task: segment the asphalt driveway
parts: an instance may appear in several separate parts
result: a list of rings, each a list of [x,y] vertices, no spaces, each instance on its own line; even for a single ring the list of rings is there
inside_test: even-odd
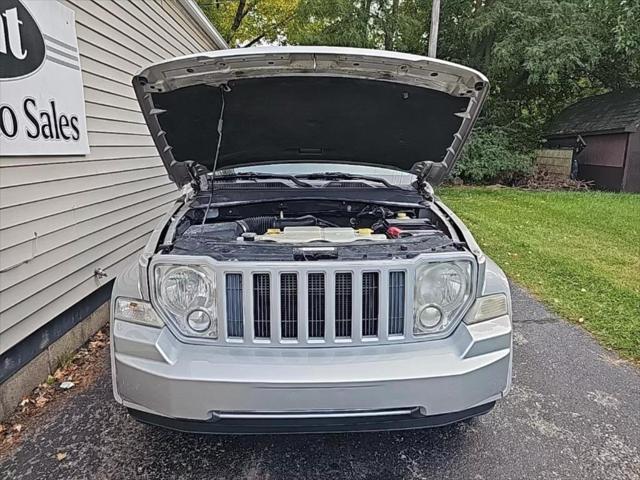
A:
[[[36,429],[26,434],[20,446],[0,462],[0,479],[264,479],[340,479],[414,479],[437,478],[492,479],[552,478],[571,479],[640,479],[640,371],[604,350],[584,331],[557,318],[520,289],[514,288],[515,337],[514,386],[509,397],[488,414],[471,423],[430,430],[388,433],[233,437],[192,435],[165,431],[136,423],[112,400],[109,367],[106,361],[103,375],[92,387],[74,397]],[[68,453],[62,462],[54,456],[61,451]]]

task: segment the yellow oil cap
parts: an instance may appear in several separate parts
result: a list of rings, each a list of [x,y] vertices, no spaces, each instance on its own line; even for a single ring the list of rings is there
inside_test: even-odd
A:
[[[281,234],[281,230],[277,228],[269,228],[266,233],[268,235],[274,235]]]
[[[404,219],[408,217],[407,216],[406,212],[398,212],[396,216],[396,218],[400,219]]]
[[[361,228],[357,230],[357,233],[360,235],[371,235],[373,232],[373,230],[369,228]]]

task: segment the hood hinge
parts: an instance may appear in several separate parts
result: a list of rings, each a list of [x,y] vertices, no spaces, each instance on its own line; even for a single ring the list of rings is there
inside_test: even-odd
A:
[[[434,194],[434,190],[431,184],[426,180],[424,176],[418,176],[412,185],[418,192],[422,196],[424,200],[430,202],[434,201],[435,196]]]
[[[438,184],[443,180],[447,173],[446,165],[442,162],[425,161],[414,165],[412,171],[416,176],[416,180],[413,184],[414,188],[428,201],[433,201],[435,196],[434,194],[433,183]]]
[[[191,179],[190,183],[192,188],[196,193],[209,190],[208,175],[208,170],[202,165],[196,162],[190,161],[187,166],[187,170]]]

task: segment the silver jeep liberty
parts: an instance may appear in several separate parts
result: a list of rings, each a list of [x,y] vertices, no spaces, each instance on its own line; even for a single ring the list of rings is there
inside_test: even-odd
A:
[[[443,425],[487,413],[510,389],[512,350],[511,300],[507,277],[481,250],[463,223],[434,195],[432,187],[446,178],[467,139],[490,87],[485,76],[471,69],[431,58],[382,51],[313,47],[271,47],[219,51],[178,58],[149,66],[132,80],[145,118],[170,178],[181,188],[181,196],[154,231],[139,259],[118,277],[113,290],[111,342],[114,397],[139,421],[179,430],[212,433],[318,432],[418,428]]]

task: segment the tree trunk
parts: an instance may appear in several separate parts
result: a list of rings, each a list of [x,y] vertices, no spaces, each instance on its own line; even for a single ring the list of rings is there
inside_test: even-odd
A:
[[[385,50],[394,50],[394,39],[398,24],[397,17],[399,4],[399,0],[393,0],[392,4],[391,11],[387,13],[388,17],[385,19],[384,46]]]
[[[247,48],[250,47],[254,45],[265,37],[265,33],[261,34],[256,37],[243,46],[243,48]]]
[[[224,39],[230,44],[235,34],[241,25],[242,21],[249,12],[253,7],[253,5],[246,6],[246,0],[239,0],[233,22],[229,31],[228,38]]]

